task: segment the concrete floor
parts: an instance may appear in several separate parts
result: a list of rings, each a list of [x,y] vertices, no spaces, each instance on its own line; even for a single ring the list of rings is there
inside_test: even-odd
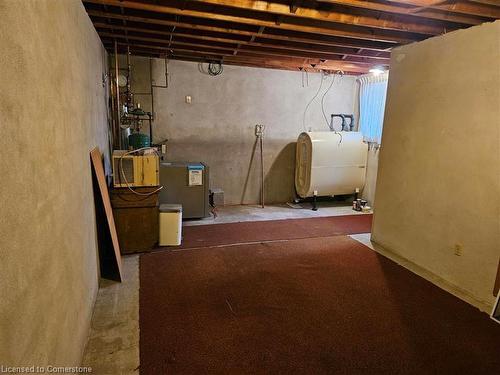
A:
[[[135,255],[123,256],[123,265],[124,275],[122,284],[104,280],[101,283],[95,306],[90,337],[84,355],[83,366],[91,366],[94,374],[111,375],[118,375],[139,374],[139,256]],[[285,205],[269,206],[263,209],[257,206],[230,206],[219,209],[217,218],[209,218],[201,220],[184,222],[184,225],[198,225],[246,221],[273,220],[295,218],[348,215],[357,213],[348,206],[323,204],[317,212],[309,209],[294,209]],[[370,233],[364,234],[350,236],[373,249],[369,239]]]
[[[188,220],[184,221],[184,226],[214,224],[235,222],[254,221],[273,220],[332,216],[363,214],[363,213],[352,210],[352,207],[344,202],[318,202],[318,211],[313,211],[310,203],[301,203],[298,208],[292,208],[286,204],[276,205],[270,205],[263,208],[256,205],[244,205],[226,206],[216,209],[217,217],[211,216],[207,218],[196,220]]]
[[[119,283],[101,279],[100,286],[94,309],[91,326],[91,331],[85,351],[82,365],[92,367],[93,373],[110,375],[125,374],[139,374],[139,255],[122,256],[123,262],[123,282]]]

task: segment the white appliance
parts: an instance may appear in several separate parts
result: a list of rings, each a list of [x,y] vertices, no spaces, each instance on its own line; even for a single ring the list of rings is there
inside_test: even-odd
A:
[[[177,204],[161,204],[159,208],[159,246],[177,246],[181,244],[182,236],[182,206]]]
[[[297,194],[302,198],[317,196],[331,196],[345,194],[352,194],[363,189],[365,183],[368,146],[363,140],[362,134],[358,132],[330,132],[305,132],[300,134],[297,141],[296,158],[295,183]]]

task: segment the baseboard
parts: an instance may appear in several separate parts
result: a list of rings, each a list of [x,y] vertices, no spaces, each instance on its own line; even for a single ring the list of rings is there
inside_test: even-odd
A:
[[[403,267],[420,276],[444,290],[484,312],[490,314],[493,307],[493,304],[488,301],[484,301],[477,298],[467,291],[459,287],[428,270],[397,254],[393,249],[389,248],[372,236],[371,241],[376,252],[390,259]]]

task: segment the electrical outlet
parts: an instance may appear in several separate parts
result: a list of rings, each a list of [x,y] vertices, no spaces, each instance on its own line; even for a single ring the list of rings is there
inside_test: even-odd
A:
[[[185,102],[188,104],[191,104],[192,102],[192,97],[189,95],[188,94],[185,98]]]
[[[456,245],[455,243],[454,250],[454,254],[457,256],[462,256],[463,252],[463,247],[462,245],[457,243]]]

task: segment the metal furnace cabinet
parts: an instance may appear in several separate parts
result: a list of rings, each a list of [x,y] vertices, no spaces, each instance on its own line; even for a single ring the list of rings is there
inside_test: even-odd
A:
[[[182,214],[183,218],[202,218],[210,216],[209,203],[209,169],[206,164],[199,162],[169,162],[165,161],[160,163],[160,184],[164,186],[160,193],[159,199],[161,204],[182,204]]]

